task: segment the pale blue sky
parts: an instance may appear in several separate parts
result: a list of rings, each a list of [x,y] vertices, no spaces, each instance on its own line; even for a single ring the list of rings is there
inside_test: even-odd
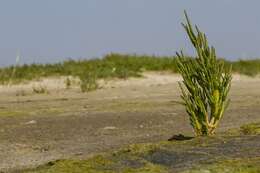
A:
[[[187,10],[193,22],[199,25],[202,30],[207,33],[210,43],[216,47],[218,55],[224,57],[231,59],[251,57],[260,57],[260,0],[219,0],[215,1],[203,0],[0,0],[0,65],[6,65],[14,63],[17,50],[20,51],[22,63],[43,62],[53,62],[60,61],[67,58],[85,58],[100,57],[110,52],[164,55],[174,55],[179,49],[184,48],[188,53],[192,54],[192,49],[180,24],[184,20],[183,13],[183,9]]]

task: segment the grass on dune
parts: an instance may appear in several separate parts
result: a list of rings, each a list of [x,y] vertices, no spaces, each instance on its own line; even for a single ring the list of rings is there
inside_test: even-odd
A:
[[[96,78],[120,78],[135,77],[140,76],[140,73],[145,70],[150,71],[168,70],[176,72],[175,58],[171,57],[161,57],[159,58],[152,56],[122,55],[118,54],[110,54],[101,59],[81,60],[78,61],[72,60],[65,61],[61,63],[51,64],[32,64],[30,65],[12,66],[0,69],[0,84],[7,84],[12,76],[12,83],[18,83],[23,81],[37,79],[42,77],[57,76],[76,76],[82,78],[82,76],[87,76],[90,74]],[[15,67],[16,68],[14,76],[12,74]]]
[[[240,60],[232,63],[233,68],[233,72],[244,74],[250,76],[255,76],[260,73],[260,59],[255,59],[251,60]]]
[[[36,64],[5,67],[0,69],[0,84],[8,84],[11,79],[11,84],[38,79],[43,77],[56,76],[72,76],[79,77],[83,83],[83,87],[92,89],[95,88],[95,84],[91,84],[91,86],[84,86],[84,82],[93,81],[93,80],[88,78],[92,76],[96,79],[105,78],[120,78],[125,79],[129,77],[136,77],[141,76],[141,72],[146,71],[170,71],[174,73],[178,72],[177,71],[176,62],[176,57],[161,57],[141,55],[131,55],[113,54],[109,54],[101,59],[79,60],[68,60],[60,63],[52,64]],[[232,64],[233,68],[233,72],[247,75],[252,76],[257,75],[260,71],[260,59],[256,59],[254,60],[242,60],[231,62],[224,60],[226,65]],[[13,73],[15,68],[15,73]]]

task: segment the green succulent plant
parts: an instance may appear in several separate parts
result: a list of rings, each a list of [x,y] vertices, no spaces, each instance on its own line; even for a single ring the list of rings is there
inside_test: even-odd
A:
[[[231,66],[227,68],[224,67],[224,61],[218,60],[215,52],[215,48],[209,46],[206,35],[202,32],[201,32],[197,26],[195,26],[195,31],[185,10],[186,23],[182,23],[184,28],[187,33],[190,40],[195,49],[197,54],[196,58],[192,59],[186,57],[182,51],[179,54],[177,51],[177,67],[183,78],[183,82],[178,82],[182,93],[181,97],[184,105],[188,114],[190,121],[195,133],[197,136],[212,135],[217,127],[229,103],[228,95],[231,85],[232,76],[231,71]]]

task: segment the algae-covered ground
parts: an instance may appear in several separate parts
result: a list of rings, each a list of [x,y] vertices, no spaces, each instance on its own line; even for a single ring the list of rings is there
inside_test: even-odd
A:
[[[130,173],[162,173],[177,172],[177,170],[170,169],[162,166],[144,162],[140,168],[134,168],[128,165],[124,165],[120,168],[116,167],[111,167],[107,161],[102,158],[94,158],[97,159],[93,164],[92,161],[85,161],[80,162],[70,161],[66,161],[53,163],[49,163],[50,165],[43,167],[38,169],[40,170],[28,171],[29,172],[38,172],[36,173],[45,172],[52,172],[57,173],[55,172],[82,173],[111,173],[115,172]],[[249,159],[232,159],[228,160],[216,161],[216,163],[197,166],[188,170],[178,172],[185,173],[259,173],[260,167],[260,158],[251,158]],[[96,164],[97,161],[100,164]]]
[[[185,109],[179,104],[180,98],[180,93],[177,82],[181,77],[166,73],[149,73],[149,75],[145,74],[143,78],[136,78],[124,80],[108,81],[105,87],[89,93],[82,93],[79,87],[73,85],[70,89],[66,89],[64,80],[60,83],[64,85],[56,88],[52,84],[44,83],[48,92],[44,93],[33,93],[32,85],[6,86],[0,86],[0,172],[66,172],[110,172],[168,172],[177,171],[181,172],[191,170],[208,172],[212,170],[232,169],[257,170],[260,153],[259,125],[260,119],[260,78],[251,78],[243,76],[234,76],[230,95],[231,103],[219,128],[215,137],[205,138],[199,138],[183,141],[166,141],[172,136],[179,133],[189,136],[193,135]],[[228,167],[229,163],[235,165],[242,165]]]
[[[214,137],[210,137],[196,138],[185,141],[175,141],[154,143],[138,144],[128,146],[119,150],[103,154],[97,155],[87,160],[63,160],[51,162],[48,163],[35,169],[24,171],[26,173],[54,173],[58,172],[71,173],[122,173],[132,173],[136,172],[141,173],[165,173],[172,172],[195,173],[205,172],[220,173],[226,172],[227,173],[255,173],[260,172],[260,123],[256,123],[243,126],[238,130],[234,129],[230,131]]]

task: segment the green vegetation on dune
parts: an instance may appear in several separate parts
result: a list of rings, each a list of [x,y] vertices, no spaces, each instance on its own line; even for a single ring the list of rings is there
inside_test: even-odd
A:
[[[101,59],[81,60],[77,61],[75,60],[71,60],[65,61],[61,63],[51,64],[36,64],[5,67],[0,69],[0,84],[8,84],[11,79],[11,83],[19,83],[25,81],[37,79],[44,77],[55,76],[78,76],[76,77],[88,76],[90,74],[97,78],[121,78],[136,77],[140,76],[142,71],[170,71],[176,73],[177,71],[176,57],[162,57],[139,55],[130,55],[114,54],[110,54]],[[233,68],[233,72],[239,73],[247,75],[254,76],[260,72],[260,60],[241,60],[233,62],[225,61],[226,66],[232,64]],[[15,72],[13,75],[14,69],[15,67]]]
[[[78,61],[74,60],[70,60],[55,64],[42,64],[22,65],[17,67],[13,66],[0,69],[0,83],[5,84],[9,82],[11,77],[12,83],[18,83],[26,80],[30,80],[37,79],[42,77],[55,76],[76,76],[82,78],[82,76],[88,76],[90,75],[96,78],[126,78],[131,76],[136,77],[140,76],[140,72],[147,70],[148,71],[152,71],[169,70],[175,72],[176,68],[176,63],[174,57],[160,57],[160,58],[152,56],[123,55],[117,54],[110,54],[101,59],[81,60]],[[13,73],[15,67],[15,75]]]
[[[241,60],[233,62],[232,61],[233,72],[244,74],[250,76],[255,76],[260,73],[260,59],[255,59],[251,60]]]

